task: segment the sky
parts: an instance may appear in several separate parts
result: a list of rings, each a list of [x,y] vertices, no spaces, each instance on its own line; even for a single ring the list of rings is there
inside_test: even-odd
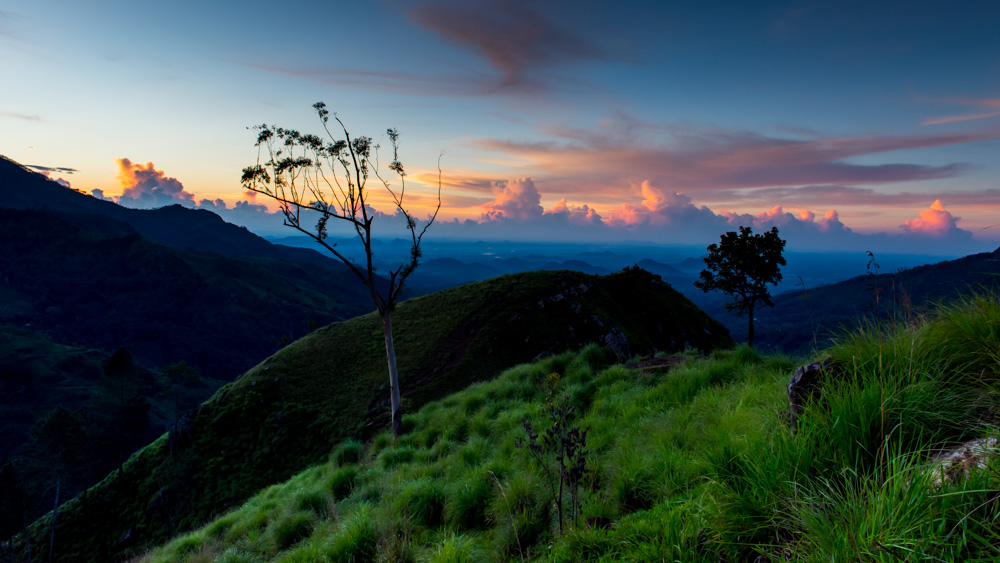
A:
[[[802,250],[873,250],[956,255],[995,249],[1000,237],[1000,2],[988,1],[573,2],[402,0],[363,2],[145,2],[5,0],[0,7],[0,153],[80,191],[141,208],[178,203],[205,208],[265,235],[291,234],[264,196],[246,193],[240,186],[241,169],[256,162],[254,125],[267,123],[319,134],[323,128],[311,105],[323,100],[355,136],[367,134],[386,147],[385,129],[397,127],[408,180],[406,207],[419,218],[432,211],[440,157],[443,206],[429,237],[569,241],[651,241],[666,244],[707,244],[740,225],[779,229],[791,248]],[[390,201],[380,193],[372,201],[388,234],[401,228]]]

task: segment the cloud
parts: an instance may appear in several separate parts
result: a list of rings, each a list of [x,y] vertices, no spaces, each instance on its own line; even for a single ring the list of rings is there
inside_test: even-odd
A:
[[[554,75],[562,68],[593,61],[631,61],[626,51],[633,38],[610,30],[606,18],[601,19],[602,34],[585,34],[575,31],[581,25],[569,26],[564,10],[578,8],[516,0],[488,0],[484,2],[465,2],[457,0],[425,0],[407,12],[408,19],[415,25],[440,37],[445,43],[472,54],[487,63],[441,65],[437,59],[424,66],[433,70],[418,73],[405,69],[376,71],[364,68],[319,65],[246,63],[249,67],[286,76],[311,79],[330,85],[362,87],[412,96],[482,96],[502,94],[534,94],[581,83],[575,74]],[[589,84],[589,91],[598,90],[597,85]]]
[[[964,105],[988,110],[974,113],[934,117],[926,119],[921,123],[925,125],[933,125],[957,122],[983,119],[1000,116],[1000,98],[978,98],[974,99],[964,98],[947,98],[939,101],[957,105]]]
[[[79,170],[67,167],[51,167],[36,165],[29,165],[23,165],[27,168],[40,172],[47,176],[47,173],[58,172],[56,173],[73,174]]]
[[[568,204],[566,198],[563,198],[551,208],[544,211],[543,216],[550,217],[574,225],[597,225],[603,223],[602,218],[594,209],[585,204],[581,206],[572,205]]]
[[[4,117],[26,121],[41,122],[42,118],[36,114],[26,114],[10,112],[0,112],[0,117]]]
[[[689,225],[701,228],[720,224],[719,217],[706,207],[699,208],[691,203],[691,198],[683,194],[655,187],[650,181],[646,180],[639,185],[643,200],[638,204],[622,204],[620,208],[611,212],[608,221],[609,225],[621,227],[633,227],[647,225],[658,227],[673,225]]]
[[[837,210],[816,211],[809,209],[786,210],[782,205],[772,206],[755,213],[717,212],[706,206],[695,205],[687,194],[657,186],[654,182],[647,180],[632,188],[641,198],[638,202],[621,204],[604,218],[589,204],[571,204],[564,198],[548,209],[542,210],[541,201],[543,197],[531,179],[523,178],[495,184],[495,199],[486,205],[479,221],[442,221],[436,228],[437,235],[447,238],[565,242],[598,241],[605,243],[628,241],[650,241],[659,244],[703,246],[717,241],[720,234],[747,225],[760,232],[776,226],[793,250],[855,250],[863,248],[881,252],[926,253],[932,248],[933,252],[958,254],[978,251],[980,244],[973,240],[969,232],[957,227],[958,218],[950,215],[939,201],[894,232],[862,233],[853,230],[843,222]]]
[[[792,207],[841,206],[911,206],[923,204],[928,198],[928,194],[909,191],[886,193],[863,187],[830,184],[795,187],[783,187],[740,190],[720,190],[704,191],[699,194],[699,199],[705,202],[744,206],[756,206],[767,205],[775,201],[781,201],[784,205]],[[1000,205],[1000,189],[989,188],[975,191],[948,191],[949,202],[965,205]]]
[[[942,237],[959,233],[972,234],[957,227],[957,222],[960,218],[954,216],[946,210],[943,204],[939,198],[928,208],[920,212],[918,218],[906,221],[901,227],[905,232],[930,235],[937,237]]]
[[[495,199],[482,205],[482,219],[489,221],[508,219],[525,220],[537,218],[543,214],[543,208],[540,204],[541,198],[531,178],[522,178],[515,180],[496,182],[493,188]]]
[[[91,189],[91,195],[97,199],[105,201],[115,201],[114,199],[109,197],[105,196],[103,189]]]
[[[60,171],[70,175],[77,170],[66,168],[49,168],[29,165],[26,167],[36,169],[41,174],[47,178],[66,188],[72,189],[70,182],[62,178],[52,178],[52,171]]]
[[[951,163],[938,166],[896,162],[878,164],[858,163],[853,158],[914,149],[969,143],[1000,137],[1000,128],[968,133],[928,135],[879,135],[815,138],[774,137],[747,131],[702,127],[678,127],[642,124],[621,116],[615,116],[592,130],[547,127],[543,131],[550,136],[546,141],[523,142],[486,138],[472,140],[475,146],[519,161],[537,177],[544,175],[547,188],[555,197],[608,194],[613,189],[619,198],[634,185],[646,180],[667,191],[701,194],[709,190],[732,190],[819,185],[877,184],[950,178],[959,175],[966,167],[960,163]]]
[[[523,2],[502,2],[494,0],[480,3],[444,2],[427,3],[411,11],[410,17],[418,25],[437,34],[450,43],[469,50],[483,57],[500,73],[499,88],[541,89],[546,88],[544,78],[537,71],[563,64],[593,60],[621,60],[620,56],[600,45],[591,37],[571,32],[560,25],[558,19],[543,13],[535,3]]]
[[[129,158],[121,158],[116,160],[119,169],[118,180],[124,190],[118,200],[119,204],[130,207],[160,207],[175,204],[194,206],[194,195],[185,191],[183,184],[175,178],[167,177],[163,170],[156,170],[153,163],[148,161],[145,165],[134,163]]]

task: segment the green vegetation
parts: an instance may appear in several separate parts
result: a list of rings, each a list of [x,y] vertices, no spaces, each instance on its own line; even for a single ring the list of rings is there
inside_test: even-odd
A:
[[[1000,536],[996,530],[1000,461],[990,452],[945,470],[933,461],[943,449],[968,440],[995,436],[1000,359],[1000,299],[981,295],[950,305],[928,320],[885,327],[865,326],[841,339],[828,353],[842,366],[841,377],[825,382],[821,396],[808,405],[794,436],[786,425],[786,383],[795,363],[782,356],[761,356],[747,346],[687,360],[672,368],[636,369],[604,364],[609,358],[595,345],[510,369],[494,380],[469,386],[406,417],[405,434],[394,444],[382,433],[360,448],[356,441],[336,446],[328,460],[271,487],[202,528],[181,536],[144,556],[141,561],[477,561],[500,560],[581,561],[733,561],[768,560],[805,561],[997,560]],[[595,469],[579,488],[583,519],[559,534],[552,496],[544,474],[526,449],[514,446],[524,434],[522,418],[545,428],[546,375],[560,373],[558,394],[580,409],[579,423],[587,427],[588,466]]]
[[[200,525],[232,509],[263,488],[287,480],[308,466],[325,461],[334,450],[338,465],[349,465],[368,456],[361,443],[373,437],[381,454],[374,464],[388,473],[412,463],[425,448],[442,457],[461,444],[460,459],[471,466],[492,454],[486,433],[493,414],[485,397],[471,397],[462,407],[463,415],[417,443],[404,441],[389,449],[389,437],[375,434],[388,424],[384,345],[379,316],[373,314],[323,328],[290,345],[215,394],[187,423],[131,457],[122,468],[61,509],[56,531],[61,542],[60,561],[114,560]],[[404,405],[410,410],[495,376],[508,367],[613,336],[615,354],[626,355],[726,347],[732,344],[724,328],[655,276],[637,268],[606,276],[592,276],[571,272],[536,272],[505,276],[402,302],[393,315]],[[463,504],[414,482],[411,494],[425,504],[418,517],[426,521],[482,521],[473,508],[451,513],[446,507]],[[356,474],[328,475],[334,496],[357,496],[374,505],[389,498],[358,469]],[[45,551],[46,520],[35,523],[35,554]],[[401,430],[411,434],[418,419],[404,416]],[[482,487],[470,485],[466,505],[482,495]],[[586,388],[572,395],[581,405],[588,401]],[[532,393],[530,385],[520,393],[526,397]]]

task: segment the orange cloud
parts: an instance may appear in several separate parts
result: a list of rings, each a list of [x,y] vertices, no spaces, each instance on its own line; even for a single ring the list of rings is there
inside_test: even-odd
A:
[[[148,161],[145,165],[134,163],[129,158],[121,158],[116,160],[119,169],[118,178],[120,184],[123,188],[123,192],[119,199],[119,203],[136,207],[157,207],[181,203],[192,204],[194,200],[194,194],[185,191],[183,184],[175,178],[167,177],[162,170],[156,170],[153,163]]]
[[[902,227],[906,232],[928,234],[938,236],[942,236],[950,233],[958,229],[957,224],[958,217],[954,217],[950,212],[946,211],[943,204],[939,198],[927,209],[920,212],[919,218],[911,220],[907,220]]]

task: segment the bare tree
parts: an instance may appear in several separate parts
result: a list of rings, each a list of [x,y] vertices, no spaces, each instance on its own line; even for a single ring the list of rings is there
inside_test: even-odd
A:
[[[441,181],[440,158],[438,164],[437,206],[423,225],[404,207],[406,173],[398,157],[398,131],[392,127],[386,131],[394,154],[386,169],[398,177],[399,187],[395,189],[379,171],[378,148],[369,136],[352,138],[343,122],[334,113],[333,117],[344,136],[338,140],[329,129],[330,113],[323,102],[314,104],[327,138],[273,126],[263,125],[252,127],[257,133],[258,158],[255,165],[243,169],[242,184],[246,189],[268,196],[277,202],[285,218],[284,224],[309,236],[345,264],[368,289],[382,321],[390,383],[392,430],[394,439],[400,434],[402,413],[392,327],[392,315],[405,282],[417,267],[421,254],[422,237],[434,222],[441,207]],[[368,205],[371,192],[366,183],[373,179],[384,187],[398,213],[402,215],[412,239],[409,258],[388,272],[387,283],[379,279],[373,263],[372,228],[377,213]],[[365,264],[359,265],[345,255],[328,238],[327,226],[331,220],[344,222],[353,230],[365,254]]]

